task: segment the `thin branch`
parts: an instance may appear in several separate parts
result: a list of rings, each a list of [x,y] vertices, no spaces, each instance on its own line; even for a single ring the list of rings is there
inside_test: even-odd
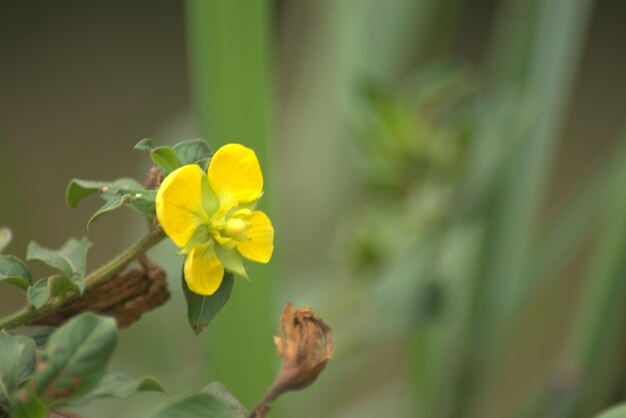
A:
[[[89,289],[107,280],[113,275],[124,269],[128,264],[142,255],[149,249],[166,237],[163,231],[156,223],[148,230],[146,235],[141,239],[114,258],[85,277],[85,289]],[[32,320],[57,308],[62,305],[71,301],[79,297],[81,295],[75,295],[64,300],[60,303],[49,302],[38,309],[28,306],[12,314],[0,319],[0,329],[11,329],[23,325]]]

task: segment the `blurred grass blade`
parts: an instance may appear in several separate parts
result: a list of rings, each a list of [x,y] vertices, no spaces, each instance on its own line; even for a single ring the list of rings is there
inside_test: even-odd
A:
[[[237,142],[253,148],[257,154],[266,178],[266,192],[260,205],[266,206],[270,203],[272,185],[268,180],[268,139],[272,109],[272,88],[270,76],[270,2],[266,0],[250,2],[243,0],[187,0],[186,5],[187,29],[192,96],[198,132],[208,140],[211,147],[215,150],[226,142]],[[220,316],[212,325],[208,332],[211,340],[210,365],[211,378],[220,380],[247,405],[260,398],[272,381],[276,360],[271,338],[275,329],[274,312],[274,272],[272,266],[262,265],[248,268],[251,283],[240,282],[235,285],[232,297]]]

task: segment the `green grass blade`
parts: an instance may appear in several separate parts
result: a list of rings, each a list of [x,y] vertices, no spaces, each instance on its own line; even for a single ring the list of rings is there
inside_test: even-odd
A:
[[[265,175],[267,192],[262,199],[261,210],[271,205],[271,184],[268,163],[268,146],[271,127],[272,101],[272,86],[270,72],[270,2],[262,0],[251,2],[243,0],[187,0],[186,7],[191,84],[191,89],[198,132],[209,141],[214,149],[227,142],[238,142],[255,149]],[[275,270],[271,265],[249,266],[250,284],[240,280],[234,286],[232,298],[208,330],[211,346],[209,361],[211,380],[221,380],[243,403],[250,405],[260,399],[275,377],[277,363],[272,338],[277,322],[274,297],[275,293]]]

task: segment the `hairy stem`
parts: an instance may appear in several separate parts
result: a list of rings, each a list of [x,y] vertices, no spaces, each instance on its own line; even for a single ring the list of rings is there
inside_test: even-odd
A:
[[[85,277],[85,290],[93,287],[107,280],[113,275],[124,269],[128,264],[142,255],[149,249],[165,238],[165,234],[161,228],[156,223],[150,228],[145,236],[108,262]],[[50,301],[38,309],[28,306],[12,314],[0,319],[0,329],[11,329],[23,325],[36,318],[57,308],[60,304]],[[76,295],[60,302],[64,304],[79,297],[81,295]]]

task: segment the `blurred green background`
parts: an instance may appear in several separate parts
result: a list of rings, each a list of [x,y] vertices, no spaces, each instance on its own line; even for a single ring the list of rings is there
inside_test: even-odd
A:
[[[251,283],[237,282],[231,300],[206,333],[196,338],[187,324],[179,277],[181,260],[168,242],[151,253],[168,270],[173,298],[122,333],[111,369],[133,375],[156,374],[171,394],[184,393],[219,379],[250,408],[272,383],[278,365],[272,340],[284,302],[311,306],[334,328],[337,354],[312,388],[284,396],[271,411],[274,417],[587,417],[626,398],[626,154],[623,133],[626,90],[625,3],[607,0],[425,0],[247,1],[241,0],[34,2],[0,1],[0,222],[11,227],[16,237],[7,252],[22,256],[31,238],[49,247],[59,246],[69,236],[85,235],[84,225],[99,201],[69,211],[62,196],[71,177],[108,180],[124,176],[144,177],[150,162],[131,147],[146,136],[166,145],[202,135],[217,149],[221,144],[238,141],[257,150],[267,180],[262,207],[270,213],[277,231],[275,260],[250,270]],[[115,213],[92,227],[91,267],[101,264],[139,236],[145,223],[131,213]],[[165,399],[161,394],[142,394],[125,401],[100,401],[75,411],[86,417],[135,417]],[[8,314],[24,303],[17,291],[5,286],[0,290],[0,314]]]

